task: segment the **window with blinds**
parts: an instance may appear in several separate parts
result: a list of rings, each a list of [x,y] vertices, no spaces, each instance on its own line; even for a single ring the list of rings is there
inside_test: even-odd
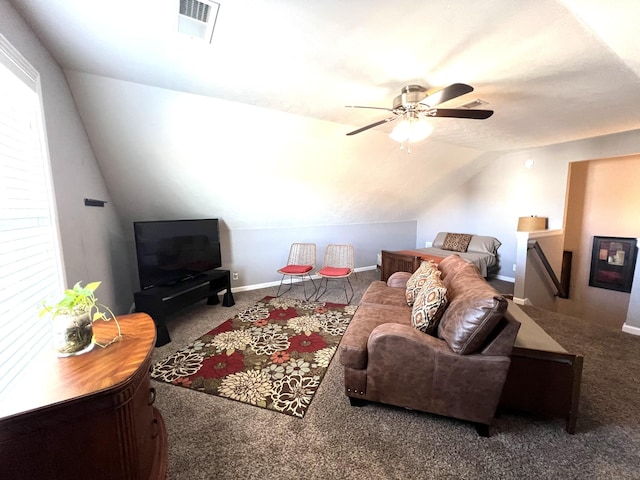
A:
[[[39,317],[42,300],[59,296],[63,289],[63,280],[48,155],[41,104],[38,74],[0,34],[0,398],[7,393],[9,385],[41,350],[50,344],[50,327],[47,317]]]

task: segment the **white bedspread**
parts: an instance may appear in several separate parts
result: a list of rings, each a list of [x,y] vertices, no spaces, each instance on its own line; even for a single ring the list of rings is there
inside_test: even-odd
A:
[[[449,250],[445,250],[433,247],[427,248],[419,248],[414,250],[418,252],[439,257],[446,257],[452,254],[457,254],[466,261],[477,266],[483,276],[487,277],[489,268],[497,264],[497,259],[495,255],[487,253],[473,252],[456,252]]]

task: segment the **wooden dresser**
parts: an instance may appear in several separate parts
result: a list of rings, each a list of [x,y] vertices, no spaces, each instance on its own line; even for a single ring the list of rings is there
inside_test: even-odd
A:
[[[90,479],[94,480],[165,479],[167,466],[167,440],[165,426],[160,412],[154,407],[155,389],[151,387],[149,373],[156,332],[154,322],[147,314],[138,313],[118,317],[124,337],[105,349],[95,346],[92,351],[76,357],[58,358],[52,349],[45,349],[23,374],[0,404],[0,477],[4,479]],[[117,331],[114,322],[97,321],[94,325],[94,333],[101,344],[109,341]]]

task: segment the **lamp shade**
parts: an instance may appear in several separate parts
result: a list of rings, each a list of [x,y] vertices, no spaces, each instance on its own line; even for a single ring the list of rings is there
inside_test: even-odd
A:
[[[529,217],[519,217],[517,231],[530,232],[530,231],[547,230],[548,217],[527,216]]]

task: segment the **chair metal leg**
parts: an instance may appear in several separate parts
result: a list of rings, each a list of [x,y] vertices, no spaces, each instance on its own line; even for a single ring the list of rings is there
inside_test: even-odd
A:
[[[328,280],[342,280],[345,297],[349,305],[354,295],[354,290],[352,285],[348,277],[343,277],[332,279],[326,277],[322,277],[320,281],[320,285],[318,288],[315,299],[316,301],[320,299],[323,295],[327,293],[328,289]],[[350,297],[347,291],[347,283],[349,286],[351,291],[351,295]],[[324,289],[323,286],[323,280],[324,282]]]
[[[313,286],[313,292],[311,292],[307,297],[306,288],[306,283],[304,280],[304,276],[303,279],[303,286],[304,290],[305,300],[308,301],[316,294],[317,290],[315,283],[312,278],[310,274],[308,274],[309,279],[311,282]]]
[[[275,297],[279,297],[290,291],[294,284],[293,279],[294,275],[283,275],[277,292]],[[313,286],[313,290],[308,296],[306,289],[306,281],[305,276],[300,277],[304,291],[305,300],[310,300],[314,295],[317,291],[317,289],[314,281],[310,274],[305,274],[311,282]],[[288,289],[281,291],[282,285],[288,285]],[[288,276],[290,281],[288,283],[284,282],[285,276]]]
[[[350,277],[345,277],[347,278],[343,278],[343,283],[345,294],[345,296],[347,300],[347,304],[351,304],[350,303],[353,298],[354,294],[354,290],[349,278]],[[349,297],[347,293],[347,290],[346,285],[348,284],[351,290],[351,296]]]
[[[283,275],[277,292],[275,297],[279,297],[284,294],[288,292],[292,287],[293,277],[289,276],[290,279],[289,288],[288,288],[280,293],[280,291],[283,285],[284,280],[286,275]]]
[[[327,285],[328,281],[326,278],[322,277],[320,280],[319,285],[316,291],[315,301],[318,301],[327,291]],[[324,283],[324,290],[323,287],[323,281]]]

